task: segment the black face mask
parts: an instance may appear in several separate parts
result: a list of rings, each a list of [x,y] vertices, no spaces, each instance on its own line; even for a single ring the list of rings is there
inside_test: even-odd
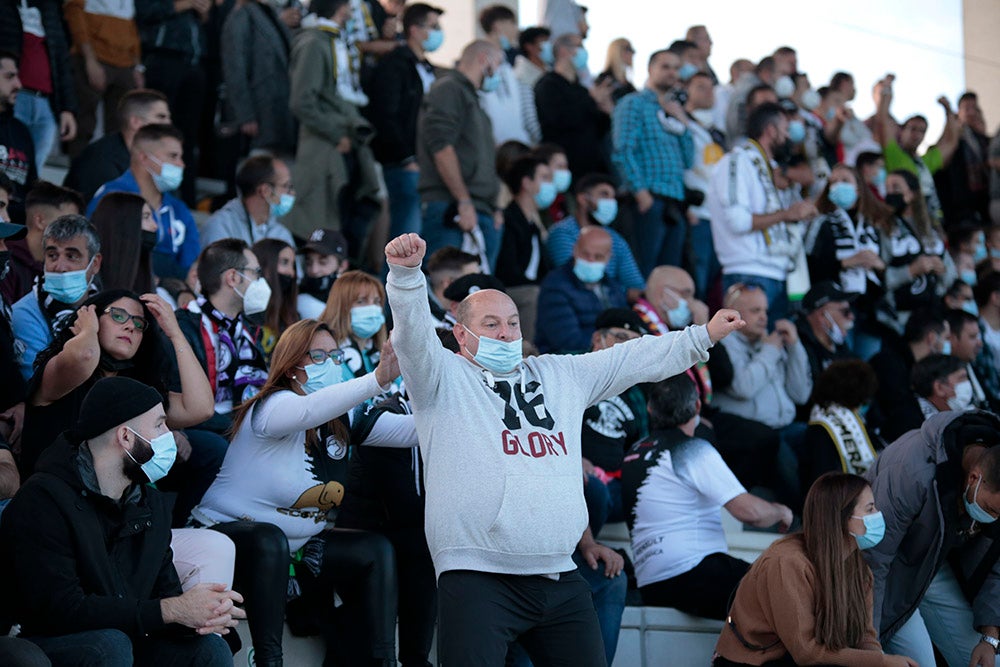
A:
[[[900,215],[905,209],[907,206],[902,193],[888,193],[885,198],[885,203],[893,210],[895,214]]]
[[[289,294],[295,285],[295,277],[283,274],[278,274],[279,287],[282,294]]]
[[[3,280],[7,275],[9,271],[10,265],[9,261],[10,259],[10,251],[0,251],[0,280]]]
[[[151,251],[156,245],[158,240],[156,232],[141,230],[141,250],[145,252]]]
[[[336,274],[319,277],[312,277],[308,276],[304,277],[300,283],[300,292],[311,295],[321,301],[326,301],[330,290],[336,279]]]
[[[133,359],[116,359],[102,350],[100,354],[99,368],[103,371],[117,373],[132,368],[134,365]]]

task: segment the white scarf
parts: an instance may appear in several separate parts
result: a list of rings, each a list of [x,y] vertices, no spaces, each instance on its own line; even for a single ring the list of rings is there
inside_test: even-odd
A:
[[[825,409],[817,405],[812,408],[809,425],[817,424],[825,428],[837,448],[844,472],[851,474],[861,474],[868,470],[876,458],[876,454],[860,417],[856,412],[839,405],[831,405]]]

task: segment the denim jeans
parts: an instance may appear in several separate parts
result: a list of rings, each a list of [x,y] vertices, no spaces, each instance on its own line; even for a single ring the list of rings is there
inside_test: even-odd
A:
[[[457,226],[444,227],[443,217],[452,202],[448,201],[430,201],[424,203],[422,209],[422,234],[427,244],[427,254],[428,258],[434,251],[446,246],[462,247],[463,233]],[[494,220],[492,216],[477,211],[478,223],[483,235],[485,243],[485,251],[491,270],[495,267],[496,260],[499,253],[502,230],[495,229]]]
[[[384,172],[384,178],[389,197],[390,217],[390,239],[406,233],[421,233],[421,224],[420,198],[417,188],[419,177],[419,171],[412,171],[399,167],[385,167]]]
[[[905,655],[923,665],[935,665],[933,645],[936,645],[950,667],[967,667],[972,652],[979,640],[980,634],[973,628],[973,612],[961,590],[950,565],[945,564],[934,577],[916,612],[883,646],[885,653]]]
[[[723,274],[723,289],[727,290],[733,285],[740,283],[757,285],[764,290],[768,300],[768,310],[769,330],[773,330],[773,323],[779,319],[787,318],[789,311],[789,304],[785,282],[766,277],[740,273]]]
[[[683,261],[685,240],[687,232],[687,224],[682,214],[679,202],[654,195],[652,208],[641,214],[636,206],[634,213],[635,217],[634,230],[639,267],[644,276],[648,276],[652,269],[660,265],[681,266]],[[664,212],[672,213],[668,222],[664,218]]]
[[[607,485],[595,476],[591,475],[584,487],[584,494],[589,516],[589,522],[592,534],[595,539],[599,536],[600,531],[607,522],[624,521],[621,492],[621,482],[616,479],[609,480]]]
[[[130,667],[134,664],[157,667],[232,667],[232,654],[225,641],[216,635],[142,639],[134,643],[125,633],[114,629],[104,629],[51,637],[26,638],[39,646],[51,661],[54,667]]]
[[[36,170],[40,173],[42,168],[58,137],[58,124],[48,98],[37,95],[22,89],[16,97],[14,109],[15,117],[28,127],[35,149]]]
[[[697,298],[704,301],[707,297],[708,292],[712,287],[721,272],[721,267],[714,250],[714,245],[709,219],[699,219],[698,224],[690,227],[688,233],[690,239],[692,252],[691,263],[691,272],[695,285],[695,289]]]

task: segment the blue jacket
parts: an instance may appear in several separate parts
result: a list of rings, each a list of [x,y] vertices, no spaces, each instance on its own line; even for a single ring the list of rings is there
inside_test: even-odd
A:
[[[190,211],[182,201],[168,193],[163,193],[162,205],[153,214],[158,226],[158,241],[152,252],[154,274],[160,278],[173,277],[185,279],[188,270],[198,256],[200,249],[199,233],[196,223]],[[141,195],[139,186],[130,170],[126,170],[121,176],[101,186],[88,205],[86,212],[87,218],[91,217],[98,203],[105,194],[112,192],[126,192]]]
[[[536,343],[541,353],[572,353],[589,351],[597,317],[606,308],[627,307],[624,288],[606,274],[595,290],[590,289],[574,275],[572,259],[558,269],[550,272],[542,283],[539,296],[536,326]]]

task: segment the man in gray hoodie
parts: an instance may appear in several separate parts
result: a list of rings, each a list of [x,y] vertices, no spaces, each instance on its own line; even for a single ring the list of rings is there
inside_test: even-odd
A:
[[[876,505],[883,513],[886,527],[883,541],[863,552],[874,574],[874,623],[886,652],[906,655],[923,665],[935,665],[933,641],[951,667],[994,667],[1000,641],[1000,541],[1000,526],[995,522],[1000,510],[1000,447],[1000,419],[988,412],[943,411],[928,418],[919,430],[911,430],[885,449],[865,475],[872,485]]]
[[[395,325],[392,340],[410,396],[425,469],[427,496],[425,531],[439,581],[439,657],[443,666],[502,666],[509,642],[517,638],[537,664],[557,662],[583,666],[606,665],[600,632],[588,585],[576,570],[571,556],[588,523],[581,476],[581,415],[587,406],[618,394],[634,384],[662,380],[707,359],[709,347],[745,324],[736,311],[721,310],[710,323],[657,337],[647,336],[598,352],[574,356],[543,355],[522,360],[518,311],[511,298],[495,290],[482,290],[467,297],[457,308],[454,334],[461,352],[453,355],[439,344],[426,297],[426,282],[420,268],[427,244],[414,233],[391,240],[385,251],[390,270],[386,287]]]

